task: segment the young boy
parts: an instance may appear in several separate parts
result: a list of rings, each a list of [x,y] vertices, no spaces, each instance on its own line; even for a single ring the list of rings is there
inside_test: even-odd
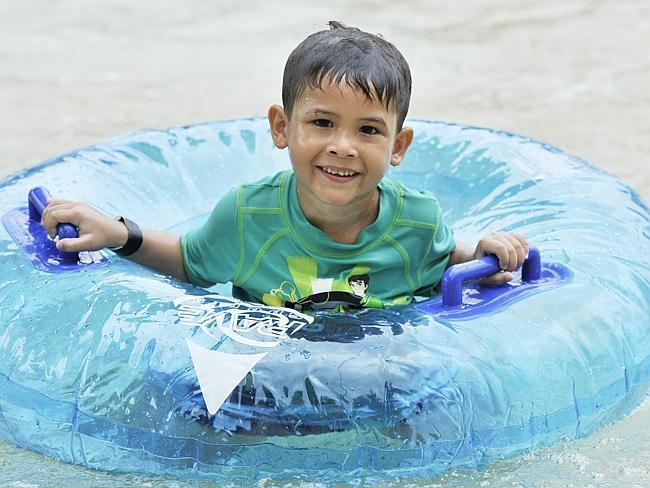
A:
[[[115,220],[82,203],[53,199],[43,214],[43,223],[52,237],[59,222],[69,222],[79,227],[79,238],[59,240],[56,247],[67,251],[96,250],[106,247],[154,270],[203,287],[232,281],[235,297],[302,310],[342,307],[373,307],[410,302],[415,295],[431,295],[447,266],[495,253],[503,271],[485,280],[496,285],[513,279],[511,272],[520,267],[527,256],[527,240],[519,235],[500,232],[487,235],[472,249],[454,240],[452,231],[442,219],[437,200],[428,193],[408,189],[384,177],[389,166],[399,166],[413,139],[413,130],[403,125],[408,109],[411,90],[410,68],[398,50],[383,38],[330,21],[330,29],[309,35],[290,55],[285,68],[282,93],[283,107],[275,104],[267,111],[273,142],[280,149],[288,148],[293,169],[232,190],[217,204],[205,225],[180,237],[167,231],[141,230],[127,219]]]

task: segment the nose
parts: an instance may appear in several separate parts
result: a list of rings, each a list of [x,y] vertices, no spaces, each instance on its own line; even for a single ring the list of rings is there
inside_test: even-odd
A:
[[[354,142],[354,138],[352,137],[344,131],[337,131],[331,138],[327,147],[328,154],[342,158],[353,158],[357,157],[357,151]]]

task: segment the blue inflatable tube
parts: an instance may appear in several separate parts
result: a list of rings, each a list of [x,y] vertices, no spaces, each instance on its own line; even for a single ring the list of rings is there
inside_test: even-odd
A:
[[[650,384],[650,211],[634,192],[620,181],[557,149],[513,134],[435,122],[411,121],[417,136],[406,160],[392,175],[411,187],[429,189],[439,196],[445,216],[461,239],[472,241],[489,230],[502,229],[524,233],[538,247],[522,276],[513,284],[494,290],[463,282],[494,269],[490,259],[452,270],[445,280],[446,295],[408,306],[315,316],[236,301],[225,286],[204,290],[161,276],[111,254],[57,255],[38,228],[38,209],[44,185],[55,196],[90,202],[108,214],[126,214],[143,226],[183,231],[200,224],[216,202],[231,186],[288,168],[286,153],[273,148],[264,119],[207,123],[163,131],[143,130],[57,158],[0,182],[0,356],[0,438],[71,463],[107,470],[208,477],[221,481],[272,476],[342,482],[361,475],[432,476],[452,466],[474,466],[568,438],[580,437],[632,410],[646,395]]]

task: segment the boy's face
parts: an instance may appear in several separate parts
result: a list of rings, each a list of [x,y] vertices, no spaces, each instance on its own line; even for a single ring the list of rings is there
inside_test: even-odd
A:
[[[370,100],[362,93],[344,83],[338,84],[324,82],[322,88],[307,89],[295,104],[290,119],[278,105],[269,108],[269,116],[274,142],[278,148],[288,147],[291,161],[296,176],[301,205],[306,214],[337,205],[337,210],[344,211],[347,205],[377,205],[377,186],[390,165],[398,167],[412,139],[412,130],[407,128],[397,132],[397,114],[378,101]]]

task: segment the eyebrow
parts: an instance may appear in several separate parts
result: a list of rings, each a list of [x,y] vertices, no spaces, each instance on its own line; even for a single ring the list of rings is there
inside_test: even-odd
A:
[[[307,113],[311,115],[330,115],[334,116],[338,115],[334,112],[326,109],[315,108],[317,109],[309,110]]]
[[[372,122],[383,125],[387,125],[385,120],[381,117],[364,117],[359,120],[370,122]]]
[[[324,115],[337,116],[337,113],[327,109],[315,108],[317,109],[310,110],[307,114],[316,115]],[[366,122],[371,122],[379,124],[386,126],[387,124],[384,118],[380,117],[363,117],[358,120]]]

